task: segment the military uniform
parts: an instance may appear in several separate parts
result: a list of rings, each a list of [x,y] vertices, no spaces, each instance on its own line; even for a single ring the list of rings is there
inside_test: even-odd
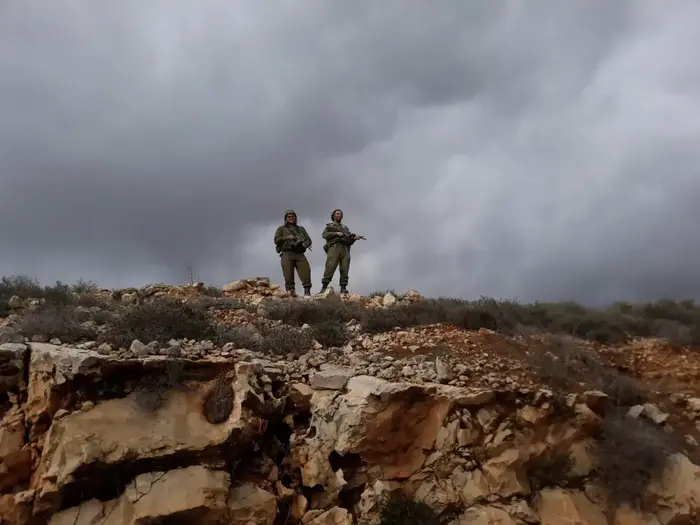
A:
[[[333,218],[335,212],[340,210],[334,210],[331,216],[332,221],[326,225],[322,233],[322,238],[327,242],[324,246],[324,250],[327,254],[324,272],[322,280],[322,288],[321,292],[325,291],[333,278],[336,268],[339,268],[340,277],[339,282],[341,293],[347,293],[347,288],[349,277],[349,271],[351,259],[350,250],[351,246],[357,241],[356,236],[341,222],[336,222]]]
[[[312,241],[305,228],[297,224],[295,211],[290,209],[285,211],[285,224],[277,228],[274,237],[274,241],[277,252],[280,256],[283,276],[285,281],[285,287],[288,292],[295,293],[295,277],[294,272],[297,271],[306,295],[310,295],[311,283],[311,271],[309,262],[304,254],[307,249],[311,247]],[[286,217],[291,214],[295,216],[295,221],[291,224],[286,222]],[[294,240],[286,239],[291,236]]]

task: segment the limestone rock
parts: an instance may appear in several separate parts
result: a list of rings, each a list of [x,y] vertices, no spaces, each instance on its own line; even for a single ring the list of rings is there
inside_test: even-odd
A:
[[[348,367],[334,366],[330,366],[311,375],[309,379],[311,387],[317,389],[340,390],[344,389],[347,383],[354,373],[353,369]]]
[[[220,425],[209,424],[202,413],[203,400],[207,390],[205,385],[194,391],[171,390],[156,415],[144,410],[138,405],[133,394],[121,399],[111,399],[100,403],[87,412],[74,412],[54,422],[46,436],[44,450],[38,470],[32,483],[39,491],[37,507],[43,510],[55,508],[59,503],[59,494],[66,486],[76,483],[75,472],[89,470],[91,465],[101,466],[102,475],[94,480],[93,491],[102,483],[108,482],[110,468],[116,471],[137,458],[141,460],[164,460],[179,454],[210,456],[231,441],[246,443],[259,426],[254,418],[255,410],[265,409],[263,396],[254,390],[262,388],[254,373],[262,373],[262,367],[243,363],[236,366],[236,378],[233,384],[235,393],[233,413],[229,419]]]
[[[272,525],[275,519],[277,512],[277,501],[274,495],[250,483],[247,483],[241,486],[233,488],[230,493],[228,500],[229,514],[229,519],[228,523],[231,525]]]
[[[566,490],[559,488],[544,488],[535,499],[535,509],[540,518],[542,525],[608,525],[608,521],[604,511],[589,500],[582,492]]]
[[[314,516],[307,520],[305,515],[301,522],[305,525],[353,525],[353,521],[352,516],[346,509],[338,507],[334,507],[327,511]]]
[[[217,525],[226,515],[230,478],[226,472],[208,470],[200,465],[166,472],[149,472],[136,477],[128,486],[119,499],[103,502],[93,499],[78,506],[67,509],[52,516],[49,525],[133,525],[159,522],[168,519],[184,523],[196,523],[206,525]]]

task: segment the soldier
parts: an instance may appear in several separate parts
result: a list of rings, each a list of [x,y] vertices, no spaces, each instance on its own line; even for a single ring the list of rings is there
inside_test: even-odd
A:
[[[285,213],[285,224],[277,228],[274,237],[277,252],[280,256],[283,275],[286,289],[292,296],[296,296],[294,273],[296,269],[304,289],[304,295],[309,297],[311,288],[311,272],[309,263],[304,253],[312,246],[312,241],[304,227],[297,224],[297,216],[294,210],[288,209]]]
[[[323,231],[322,236],[325,241],[324,250],[327,254],[324,273],[322,280],[322,285],[321,294],[325,291],[330,283],[337,267],[339,267],[340,273],[339,283],[340,285],[340,293],[344,294],[348,293],[347,287],[349,276],[350,258],[350,249],[357,239],[366,239],[363,236],[351,233],[349,229],[342,223],[343,213],[341,209],[337,209],[332,212],[331,217],[332,221],[326,225]]]

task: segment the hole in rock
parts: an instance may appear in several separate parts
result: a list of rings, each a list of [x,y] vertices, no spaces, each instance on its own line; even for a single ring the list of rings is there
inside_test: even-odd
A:
[[[312,415],[310,411],[305,411],[293,415],[293,422],[295,427],[304,427],[309,426],[311,421]]]
[[[355,506],[360,502],[362,494],[365,489],[365,484],[363,483],[350,489],[344,489],[340,491],[338,498],[338,506],[348,510],[354,517],[355,513]]]
[[[277,514],[275,519],[272,525],[287,525],[290,521],[291,500],[284,499],[278,500],[277,509]]]
[[[232,478],[238,481],[246,481],[255,483],[268,478],[271,470],[276,466],[278,470],[279,479],[288,489],[293,483],[293,477],[284,461],[289,454],[290,440],[292,433],[291,427],[279,418],[269,420],[265,433],[260,438],[241,453],[236,454],[229,462]]]
[[[308,439],[312,439],[316,437],[317,433],[317,430],[315,426],[311,426],[308,431],[307,436]]]
[[[355,453],[349,453],[342,455],[334,450],[329,456],[329,462],[333,471],[335,472],[340,469],[342,469],[344,473],[353,472],[362,467],[362,459],[360,455]]]

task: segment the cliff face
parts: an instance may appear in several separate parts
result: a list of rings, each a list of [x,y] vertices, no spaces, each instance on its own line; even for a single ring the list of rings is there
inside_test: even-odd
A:
[[[351,320],[356,337],[343,347],[327,348],[315,341],[303,354],[275,356],[267,352],[191,341],[136,355],[138,348],[108,352],[96,342],[68,345],[26,341],[0,344],[0,391],[3,401],[0,428],[0,514],[3,524],[106,525],[189,523],[195,524],[416,525],[422,524],[677,525],[700,523],[700,469],[693,461],[698,443],[692,435],[695,410],[700,411],[700,401],[685,394],[627,406],[620,402],[619,383],[605,391],[582,388],[568,392],[526,380],[527,367],[509,363],[495,348],[513,341],[486,330],[458,335],[451,329],[439,333],[446,337],[481,338],[493,343],[493,353],[483,346],[469,359],[445,355],[416,358],[437,337],[434,327],[367,337]],[[403,355],[390,343],[406,338]]]

